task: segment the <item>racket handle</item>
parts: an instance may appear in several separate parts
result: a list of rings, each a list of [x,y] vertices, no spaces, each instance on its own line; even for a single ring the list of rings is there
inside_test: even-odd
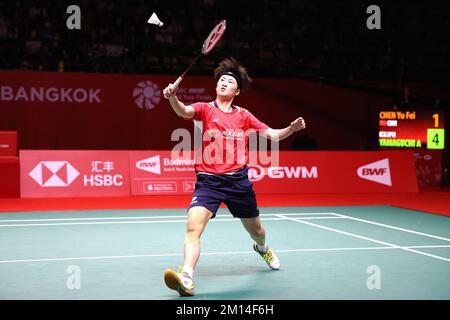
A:
[[[178,86],[182,80],[183,78],[180,76],[175,82],[173,85],[173,90],[175,90]]]

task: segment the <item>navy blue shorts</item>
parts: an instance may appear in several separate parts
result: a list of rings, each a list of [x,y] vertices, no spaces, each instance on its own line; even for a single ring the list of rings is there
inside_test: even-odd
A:
[[[198,206],[205,207],[213,213],[213,219],[222,201],[226,205],[233,216],[239,218],[253,218],[259,216],[259,210],[257,206],[255,193],[253,189],[253,184],[248,178],[248,168],[247,166],[236,172],[232,175],[221,174],[219,175],[197,174],[197,181],[195,185],[195,189],[189,209]]]

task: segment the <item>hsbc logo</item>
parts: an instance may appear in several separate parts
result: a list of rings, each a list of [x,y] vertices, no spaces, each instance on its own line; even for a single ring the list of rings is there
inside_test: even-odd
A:
[[[357,169],[357,173],[360,178],[364,179],[385,185],[392,186],[390,170],[389,163],[389,159],[388,158],[378,161],[362,166]]]
[[[303,166],[279,167],[270,167],[266,169],[261,166],[257,165],[250,165],[248,171],[248,176],[250,181],[254,182],[262,180],[266,175],[272,179],[285,179],[283,178],[292,179],[299,179],[318,178],[318,170],[316,166],[311,167],[309,169]]]
[[[41,161],[28,175],[41,186],[44,187],[66,187],[70,185],[80,174],[69,162],[65,161]]]
[[[153,157],[152,157],[142,160],[141,160],[136,163],[136,167],[140,170],[160,175],[161,173],[161,165],[160,156],[158,155]]]

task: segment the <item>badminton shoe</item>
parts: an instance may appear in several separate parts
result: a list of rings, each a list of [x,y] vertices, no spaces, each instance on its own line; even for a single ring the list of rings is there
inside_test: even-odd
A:
[[[265,253],[260,251],[256,243],[254,243],[253,248],[264,260],[268,265],[271,269],[275,270],[279,270],[280,268],[280,262],[278,258],[271,248],[269,248]]]
[[[180,266],[177,272],[170,269],[165,270],[164,275],[164,279],[166,284],[169,288],[178,292],[180,296],[194,296],[194,287],[192,278],[184,271],[182,266]]]

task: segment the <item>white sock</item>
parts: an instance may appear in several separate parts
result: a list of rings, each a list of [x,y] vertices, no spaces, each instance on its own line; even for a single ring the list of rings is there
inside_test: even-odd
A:
[[[266,253],[268,250],[268,246],[266,242],[263,246],[260,246],[258,243],[257,246],[258,250],[263,253]]]
[[[183,268],[183,272],[186,272],[192,280],[193,276],[194,270],[189,266],[184,265]]]

